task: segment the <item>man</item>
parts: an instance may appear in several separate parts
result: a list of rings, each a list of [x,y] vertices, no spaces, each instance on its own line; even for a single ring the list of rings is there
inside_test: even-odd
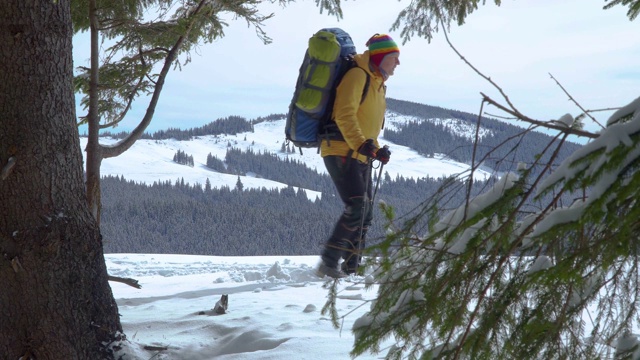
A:
[[[386,108],[385,92],[386,88],[385,81],[392,75],[399,64],[399,48],[392,38],[385,34],[376,34],[367,41],[368,50],[354,57],[357,65],[346,73],[337,88],[332,117],[345,140],[322,141],[321,154],[328,171],[344,204],[345,208],[323,250],[317,273],[320,277],[329,276],[335,278],[340,278],[356,272],[361,258],[360,254],[364,246],[364,238],[372,220],[372,211],[371,196],[372,192],[371,169],[372,159],[386,164],[391,156],[387,147],[380,148],[377,138],[382,130]],[[339,270],[338,265],[341,258],[346,259]],[[363,90],[368,83],[368,89]]]

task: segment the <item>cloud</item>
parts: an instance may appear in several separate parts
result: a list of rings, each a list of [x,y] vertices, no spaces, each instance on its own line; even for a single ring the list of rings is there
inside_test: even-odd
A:
[[[568,112],[576,115],[580,111],[548,75],[553,74],[570,93],[588,109],[620,106],[638,94],[635,69],[640,40],[637,36],[637,22],[630,22],[622,6],[605,11],[601,0],[529,1],[504,2],[500,7],[488,3],[471,14],[463,26],[452,25],[449,36],[454,45],[477,69],[497,83],[509,96],[520,110],[532,118],[544,119],[555,118]],[[248,28],[245,23],[230,19],[225,37],[213,43],[202,46],[183,70],[170,73],[151,128],[160,129],[232,115],[249,117],[286,112],[309,37],[322,27],[341,27],[350,33],[359,51],[365,50],[364,42],[374,33],[387,32],[400,42],[400,33],[388,31],[399,13],[410,1],[356,0],[342,3],[345,18],[341,20],[320,13],[314,2],[295,2],[284,8],[274,4],[261,4],[264,13],[275,13],[264,28],[273,41],[270,45],[263,45],[252,28]],[[401,46],[401,64],[388,83],[388,96],[396,98],[476,113],[480,107],[480,91],[501,100],[501,96],[496,89],[462,61],[445,41],[443,33],[438,33],[430,44],[425,39],[415,38]],[[76,37],[74,41],[74,57],[77,62],[88,59],[86,38]],[[122,128],[133,127],[148,104],[140,100]]]

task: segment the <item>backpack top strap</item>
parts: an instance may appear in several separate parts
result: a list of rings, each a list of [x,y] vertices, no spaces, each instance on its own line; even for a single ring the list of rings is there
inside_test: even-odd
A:
[[[370,76],[368,72],[364,69],[361,67],[356,65],[355,68],[359,68],[365,73],[366,77],[365,85],[364,86],[360,103],[361,104],[363,103],[367,95],[370,84]]]

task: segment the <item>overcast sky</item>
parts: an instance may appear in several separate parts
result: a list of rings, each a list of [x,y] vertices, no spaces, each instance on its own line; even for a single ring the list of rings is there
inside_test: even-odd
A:
[[[401,47],[400,65],[388,82],[387,97],[475,113],[480,109],[480,91],[504,103],[497,91],[463,62],[447,44],[441,31],[430,43],[420,37],[402,45],[399,32],[388,31],[400,10],[409,4],[409,0],[359,0],[343,2],[344,19],[337,21],[334,17],[320,13],[313,0],[301,0],[285,8],[270,4],[262,6],[264,13],[274,12],[276,16],[266,22],[265,29],[274,42],[265,46],[245,23],[231,19],[224,38],[200,48],[190,64],[169,74],[149,132],[171,127],[188,128],[201,126],[221,117],[236,115],[252,118],[277,113],[286,113],[309,36],[323,27],[341,27],[351,34],[359,52],[366,50],[365,41],[375,33],[389,33]],[[577,116],[580,112],[549,75],[553,75],[585,109],[596,109],[623,106],[640,95],[640,66],[640,20],[631,22],[626,15],[626,7],[618,6],[610,10],[603,10],[604,0],[507,0],[499,7],[489,3],[471,14],[464,25],[451,27],[449,37],[454,46],[477,68],[501,86],[513,103],[526,115],[539,120],[557,119],[567,112]],[[138,123],[147,107],[148,101],[137,101],[126,120],[117,130],[130,130]],[[76,66],[88,64],[87,34],[74,38],[74,60]],[[610,112],[597,114],[598,121],[604,123]],[[484,110],[497,115],[502,115],[495,107]]]

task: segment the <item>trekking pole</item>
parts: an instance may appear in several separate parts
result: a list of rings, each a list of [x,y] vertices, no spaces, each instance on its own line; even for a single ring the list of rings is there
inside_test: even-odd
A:
[[[365,190],[363,196],[364,199],[362,209],[361,215],[360,232],[359,237],[361,240],[363,233],[363,229],[365,217],[365,215],[367,211],[367,201],[366,201],[368,193],[371,174],[373,159],[368,157],[367,160],[368,160],[368,164],[366,177],[365,182]]]
[[[382,172],[384,165],[383,163],[380,163],[379,173],[377,178],[376,183],[373,194],[372,195],[371,203],[373,204],[375,198],[380,184],[380,180],[382,175]]]
[[[379,187],[382,171],[384,164],[381,162],[378,176],[372,197],[370,202],[368,201],[364,201],[361,214],[361,220],[358,241],[358,249],[356,249],[356,256],[359,256],[362,251],[363,244],[362,243],[362,239],[364,232],[364,221],[367,211],[368,213],[367,207],[369,202],[369,206],[373,207],[373,203]],[[366,200],[370,181],[369,180],[371,176],[373,165],[373,159],[368,157],[368,165],[366,179],[365,187],[364,198]]]
[[[371,198],[372,207],[380,184],[382,174],[383,166],[384,168],[384,163],[380,162],[380,166],[378,175],[374,191],[372,195],[372,200]],[[384,147],[387,148],[389,147],[385,145]]]
[[[365,190],[363,196],[363,200],[361,215],[361,219],[359,228],[358,241],[358,248],[356,249],[354,244],[352,244],[353,251],[354,249],[353,255],[360,257],[363,245],[362,243],[362,239],[364,232],[364,222],[367,211],[367,200],[372,167],[373,159],[369,157],[367,159],[367,172],[365,178]]]
[[[370,202],[372,207],[380,184],[384,164],[380,161],[380,167],[373,194]],[[371,175],[372,165],[372,159],[369,157],[368,162],[367,180],[365,186],[365,190],[364,194],[365,199],[368,192],[369,181],[368,181]],[[361,217],[360,232],[360,239],[362,238],[364,222],[365,215],[367,211],[366,207],[368,202],[364,201],[363,204],[363,208]]]

